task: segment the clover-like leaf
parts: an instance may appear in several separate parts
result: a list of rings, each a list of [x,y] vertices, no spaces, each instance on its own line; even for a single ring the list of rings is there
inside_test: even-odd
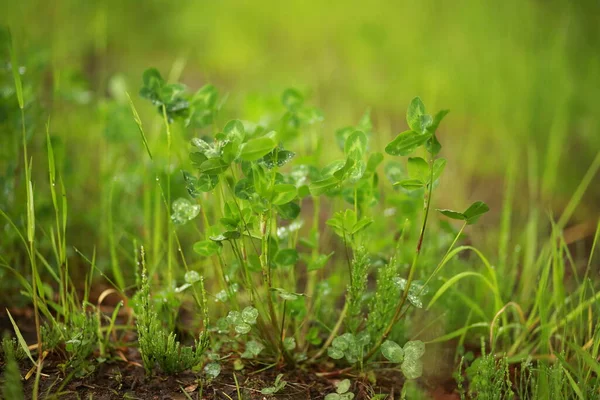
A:
[[[173,214],[171,216],[172,222],[177,225],[182,225],[195,218],[199,214],[200,210],[200,205],[193,204],[188,200],[183,198],[179,198],[172,203]]]
[[[211,240],[206,240],[197,242],[193,246],[193,250],[198,254],[204,257],[208,257],[217,253],[221,246],[219,243]]]
[[[344,379],[336,384],[336,392],[339,394],[343,394],[349,391],[349,390],[351,386],[351,381],[348,379]]]
[[[384,357],[388,360],[395,363],[401,363],[404,359],[404,352],[401,346],[394,342],[387,339],[381,346],[381,351]]]
[[[240,323],[239,323],[234,326],[234,330],[239,334],[246,334],[250,332],[251,330],[251,325],[247,323],[243,322],[242,322]]]
[[[275,205],[282,205],[288,203],[293,200],[297,197],[297,188],[292,184],[277,184],[273,186],[273,196],[270,202]]]
[[[419,180],[422,182],[426,182],[429,180],[429,176],[430,172],[429,163],[420,157],[410,157],[407,163],[407,167],[408,173],[410,178]]]
[[[223,129],[223,133],[224,133],[227,140],[240,143],[244,140],[245,135],[245,131],[244,126],[242,122],[238,120],[232,120],[227,123]]]
[[[435,182],[440,177],[444,170],[447,162],[447,160],[443,158],[438,158],[434,161],[433,170],[433,181]]]
[[[278,251],[274,259],[275,264],[279,266],[293,266],[298,262],[299,258],[298,252],[294,249],[283,249]]]
[[[261,137],[259,138],[251,139],[243,145],[240,156],[243,160],[248,161],[254,161],[260,159],[273,150],[276,146],[275,140],[270,137]]]
[[[292,88],[288,88],[283,92],[281,101],[284,106],[290,111],[295,111],[299,109],[302,105],[304,101],[302,94],[298,91]]]
[[[403,349],[404,351],[404,355],[406,360],[415,360],[420,358],[425,352],[425,344],[419,340],[409,341],[405,344]]]
[[[197,271],[191,270],[190,270],[184,275],[184,279],[186,283],[193,284],[201,280],[202,279],[200,275]]]
[[[220,375],[221,371],[221,366],[220,364],[215,362],[210,362],[212,363],[208,363],[204,368],[204,372],[210,379],[214,379]]]
[[[433,118],[432,124],[426,129],[433,134],[436,132],[439,125],[443,119],[443,118],[451,111],[446,109],[438,112]]]
[[[250,324],[255,324],[257,320],[259,314],[257,309],[251,306],[247,306],[242,310],[241,317],[245,323]]]
[[[428,293],[428,288],[419,281],[413,281],[410,286],[408,296],[407,298],[412,305],[417,308],[423,308],[423,304],[421,296]],[[403,278],[397,277],[393,279],[395,284],[402,292],[406,289],[407,280]]]
[[[417,132],[421,132],[421,118],[425,113],[425,106],[420,97],[413,98],[408,107],[406,117],[407,123],[411,130]]]
[[[344,351],[339,349],[335,347],[329,347],[327,350],[328,356],[336,360],[341,359],[344,357]]]
[[[343,351],[348,349],[350,345],[350,342],[354,340],[354,338],[352,334],[351,333],[347,333],[337,337],[333,340],[331,345],[335,348]]]
[[[416,379],[422,376],[423,370],[423,365],[422,361],[418,359],[412,360],[407,359],[403,362],[401,366],[401,370],[407,379]]]
[[[489,211],[489,206],[485,203],[481,201],[477,201],[472,204],[467,210],[463,212],[463,214],[468,225],[472,225],[472,224],[476,223],[481,216]]]
[[[291,351],[295,349],[296,347],[296,343],[295,338],[291,337],[288,337],[283,340],[283,345],[286,350]]]
[[[419,189],[424,187],[424,182],[418,179],[405,179],[394,183],[394,186],[401,186],[402,188],[410,191]]]
[[[315,259],[308,264],[307,269],[309,271],[313,271],[318,270],[324,267],[331,257],[333,256],[334,252],[332,252],[328,254],[322,254],[318,255]]]
[[[291,160],[292,160],[295,155],[295,153],[291,151],[285,150],[281,148],[277,148],[272,151],[264,156],[264,157],[258,161],[268,169],[271,169],[275,167],[282,167]]]
[[[236,325],[240,324],[245,322],[244,321],[241,316],[240,312],[236,311],[230,311],[227,316],[226,318],[227,322],[231,325]]]
[[[465,222],[469,225],[476,223],[481,216],[489,211],[487,204],[481,201],[477,201],[472,204],[467,210],[461,213],[456,211],[444,209],[438,209],[439,212],[448,217],[453,219],[466,221]]]
[[[253,358],[259,355],[260,353],[265,347],[263,344],[255,340],[251,340],[245,343],[245,351],[241,355],[242,358]]]
[[[460,212],[448,209],[437,209],[437,211],[446,216],[452,219],[459,220],[465,220],[465,216]]]
[[[389,154],[395,156],[406,156],[414,152],[417,148],[425,143],[430,137],[429,135],[423,134],[410,130],[401,133],[385,147],[385,151]]]

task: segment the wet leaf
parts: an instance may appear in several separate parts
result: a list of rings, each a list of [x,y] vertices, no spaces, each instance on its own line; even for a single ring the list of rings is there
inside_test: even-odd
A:
[[[200,210],[200,205],[193,204],[188,200],[183,198],[179,198],[173,202],[172,207],[173,213],[171,217],[172,222],[177,225],[182,225],[192,220],[199,214]]]
[[[404,352],[401,346],[394,342],[387,339],[381,346],[381,351],[384,357],[388,360],[395,363],[401,363],[404,359]]]

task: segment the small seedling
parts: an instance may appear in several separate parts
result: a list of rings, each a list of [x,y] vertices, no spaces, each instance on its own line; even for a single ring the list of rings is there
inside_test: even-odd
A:
[[[382,344],[381,349],[382,354],[385,358],[393,363],[400,364],[400,368],[402,372],[407,379],[417,379],[422,375],[423,369],[423,365],[420,359],[425,352],[425,344],[421,341],[410,341],[405,344],[403,348],[393,341],[388,340]]]
[[[261,393],[267,395],[272,395],[277,393],[283,390],[287,383],[286,381],[281,378],[283,378],[283,374],[278,374],[274,382],[273,386],[268,387],[261,389]]]
[[[351,381],[347,378],[336,383],[336,393],[330,393],[325,396],[325,400],[351,400],[356,396],[351,392],[349,391],[351,387]]]

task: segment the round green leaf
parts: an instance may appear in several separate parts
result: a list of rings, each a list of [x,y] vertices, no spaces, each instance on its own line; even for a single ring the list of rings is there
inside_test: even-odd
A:
[[[243,160],[248,161],[254,161],[259,159],[267,154],[273,150],[276,146],[276,142],[272,138],[268,137],[260,137],[249,141],[243,145],[240,156]]]
[[[431,136],[424,134],[420,134],[414,131],[406,131],[401,133],[391,142],[386,146],[385,151],[389,154],[395,156],[406,156],[410,154],[415,151],[418,147],[425,143]]]
[[[218,377],[221,372],[221,364],[217,363],[212,362],[214,363],[209,363],[205,366],[204,371],[207,376],[211,379]]]
[[[424,104],[420,98],[421,97],[414,97],[408,107],[406,117],[407,123],[411,130],[418,132],[422,132],[421,127],[421,116],[425,114],[425,108]]]
[[[200,205],[196,204],[192,204],[189,200],[183,198],[179,198],[172,203],[173,214],[171,216],[172,222],[177,225],[182,225],[195,218],[199,214],[200,210]]]
[[[297,195],[297,191],[296,187],[292,184],[277,184],[273,186],[273,197],[271,203],[275,205],[282,205],[291,202]]]
[[[401,346],[394,342],[387,339],[381,346],[381,351],[384,357],[388,360],[395,363],[399,363],[403,361],[404,357],[404,352]]]
[[[282,267],[285,266],[290,266],[294,265],[298,262],[299,258],[298,252],[294,249],[281,249],[276,255],[274,260],[275,264]]]
[[[255,324],[257,320],[259,312],[256,308],[250,306],[246,306],[248,307],[245,307],[241,314],[243,321],[249,324]]]
[[[403,362],[401,366],[401,370],[407,379],[416,379],[422,376],[423,370],[423,365],[421,361],[417,359],[418,360],[410,360],[408,359]]]
[[[452,219],[459,220],[464,220],[466,219],[463,213],[447,209],[437,209],[437,211],[446,216]]]
[[[348,392],[351,386],[351,382],[349,379],[345,379],[341,381],[336,385],[337,387],[336,391],[338,394],[342,394]]]
[[[209,240],[206,240],[197,242],[193,245],[193,250],[200,255],[204,257],[208,257],[212,255],[217,253],[219,249],[219,245],[215,241]]]
[[[234,326],[236,333],[241,334],[246,334],[250,332],[251,330],[251,325],[243,322],[238,324]]]
[[[336,360],[341,359],[344,357],[344,352],[334,347],[329,347],[327,350],[328,356]]]
[[[292,88],[288,88],[283,92],[282,97],[282,103],[288,110],[293,111],[297,110],[302,104],[304,100],[300,92]]]
[[[425,344],[419,340],[411,341],[407,342],[404,346],[404,355],[406,360],[416,360],[420,358],[425,352]]]
[[[291,337],[288,337],[283,340],[283,345],[286,350],[290,351],[295,349],[296,347],[296,343],[295,338]]]
[[[185,273],[184,279],[186,283],[193,284],[201,280],[201,277],[199,273],[193,270],[191,270]]]
[[[463,214],[466,220],[469,225],[476,223],[481,216],[489,211],[489,206],[485,203],[481,201],[477,201],[472,204]]]

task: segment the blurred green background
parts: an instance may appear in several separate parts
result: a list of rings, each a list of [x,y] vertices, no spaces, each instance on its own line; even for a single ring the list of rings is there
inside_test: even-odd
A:
[[[439,134],[449,166],[441,195],[448,207],[462,207],[468,200],[485,199],[497,212],[501,208],[503,181],[508,165],[515,168],[517,179],[517,206],[527,207],[533,201],[559,214],[600,150],[600,30],[598,26],[600,3],[596,1],[554,1],[512,0],[492,2],[470,0],[401,2],[397,1],[212,1],[84,1],[78,0],[22,1],[4,3],[1,22],[10,28],[22,67],[30,139],[38,188],[43,188],[46,173],[44,125],[50,116],[50,128],[69,195],[71,232],[80,232],[74,244],[105,242],[106,221],[110,209],[120,227],[139,227],[151,217],[137,214],[131,205],[145,203],[139,210],[149,210],[147,194],[140,192],[145,153],[123,93],[128,89],[145,122],[157,117],[153,108],[137,96],[143,70],[154,65],[166,76],[178,78],[193,90],[212,82],[227,99],[228,116],[253,119],[287,87],[298,87],[326,116],[320,133],[333,141],[334,129],[355,123],[366,110],[371,109],[376,134],[374,146],[381,150],[394,135],[406,129],[404,111],[411,98],[420,95],[432,112],[444,107],[452,110]],[[0,206],[17,218],[24,190],[19,182],[20,114],[10,111],[17,108],[6,49],[3,50],[0,170],[3,185]],[[580,220],[599,213],[600,185],[591,186],[577,215]],[[153,146],[160,142],[160,120],[148,130]],[[50,207],[49,199],[37,198],[41,214]],[[185,136],[173,144],[185,150]]]

